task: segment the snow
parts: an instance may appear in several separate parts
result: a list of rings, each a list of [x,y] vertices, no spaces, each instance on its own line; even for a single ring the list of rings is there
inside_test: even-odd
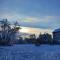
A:
[[[42,46],[29,45],[25,44],[27,45],[20,45],[6,46],[0,46],[0,60],[60,60],[60,46],[58,45],[40,45]]]
[[[60,27],[59,29],[56,29],[52,32],[60,32]]]

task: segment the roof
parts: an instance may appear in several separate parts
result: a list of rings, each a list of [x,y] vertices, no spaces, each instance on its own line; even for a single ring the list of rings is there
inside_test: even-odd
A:
[[[59,29],[56,29],[52,32],[60,32],[60,27]]]

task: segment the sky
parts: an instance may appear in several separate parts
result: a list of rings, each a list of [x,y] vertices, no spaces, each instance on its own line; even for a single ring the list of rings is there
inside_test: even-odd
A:
[[[0,0],[0,19],[6,18],[11,22],[13,22],[17,20],[21,26],[31,27],[38,28],[49,29],[53,29],[60,28],[60,0]]]

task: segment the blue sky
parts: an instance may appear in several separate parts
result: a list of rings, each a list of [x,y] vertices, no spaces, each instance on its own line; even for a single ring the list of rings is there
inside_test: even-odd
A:
[[[59,28],[60,26],[60,0],[0,0],[0,18],[6,18],[10,21],[13,22],[17,20],[20,24],[21,25],[23,26],[34,27],[48,29],[52,29]]]

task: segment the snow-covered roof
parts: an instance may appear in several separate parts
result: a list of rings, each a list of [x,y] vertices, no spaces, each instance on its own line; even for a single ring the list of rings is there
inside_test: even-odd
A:
[[[52,32],[60,32],[60,27],[59,29],[56,29]]]

